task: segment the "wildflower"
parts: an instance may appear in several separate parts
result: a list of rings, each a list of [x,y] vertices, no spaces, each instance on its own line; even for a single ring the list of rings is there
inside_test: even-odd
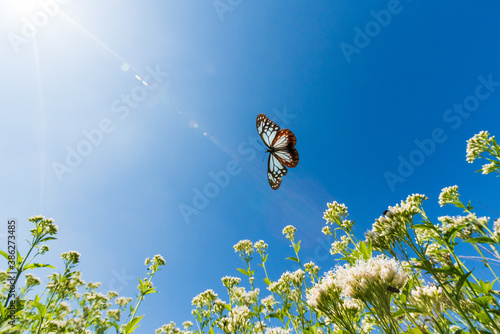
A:
[[[38,222],[44,219],[44,217],[40,215],[36,216],[34,216],[29,218],[28,220],[31,222],[37,223]]]
[[[254,243],[254,247],[258,253],[262,256],[264,256],[268,247],[268,245],[262,240],[260,240]]]
[[[0,270],[0,284],[3,284],[10,276],[6,271]]]
[[[335,284],[334,277],[332,272],[328,272],[322,280],[321,283],[315,284],[312,288],[308,290],[307,295],[307,304],[311,307],[319,310],[327,314],[327,310],[332,308],[332,306],[337,304],[340,299],[341,289]]]
[[[70,309],[70,305],[66,302],[61,302],[59,305],[60,310],[64,313],[64,312],[68,312],[72,309]]]
[[[185,330],[189,330],[189,328],[193,327],[193,323],[190,321],[186,321],[182,323],[182,327],[183,326]]]
[[[76,251],[69,251],[71,252],[66,252],[61,254],[61,258],[67,261],[69,265],[70,264],[77,264],[79,263],[79,259],[81,255]]]
[[[26,281],[26,289],[28,289],[30,288],[41,284],[41,280],[33,275],[28,273],[24,275],[25,276],[27,280]]]
[[[283,273],[279,280],[270,284],[267,289],[272,292],[285,295],[290,293],[291,292],[290,283],[292,279],[292,274],[288,271],[284,273]]]
[[[362,329],[364,333],[369,333],[372,331],[376,324],[376,320],[375,319],[372,315],[368,314],[369,315],[365,315],[362,320]]]
[[[430,243],[427,247],[425,253],[425,255],[429,258],[430,262],[436,265],[437,264],[448,265],[452,265],[451,255],[448,251],[444,250],[442,250],[440,246],[438,244],[434,243]]]
[[[476,134],[471,138],[467,141],[467,146],[466,153],[467,151],[466,159],[468,163],[473,163],[475,159],[479,157],[483,152],[487,151],[488,146],[492,146],[495,141],[494,136],[490,137],[490,134],[486,131],[482,131]]]
[[[294,241],[295,233],[297,229],[292,225],[289,225],[282,229],[282,234],[286,236],[286,238],[293,242]]]
[[[118,322],[120,321],[121,311],[118,309],[114,309],[116,310],[108,310],[106,313],[106,314],[109,318]]]
[[[112,299],[118,296],[118,293],[114,291],[108,291],[108,299]]]
[[[417,242],[417,243],[421,245],[426,242],[432,242],[434,238],[435,239],[439,237],[439,236],[436,231],[428,228],[415,228],[414,230],[415,234],[415,238]],[[435,225],[436,230],[440,231],[439,230],[439,225]]]
[[[231,301],[235,301],[236,302],[240,305],[245,305],[249,306],[253,304],[257,299],[260,292],[260,289],[256,289],[247,292],[244,287],[238,287],[240,288],[235,288],[230,291],[230,297]]]
[[[109,300],[108,299],[106,296],[99,292],[98,293],[92,292],[90,293],[84,293],[84,297],[90,302],[94,301],[97,303],[105,303]]]
[[[230,320],[231,323],[231,327],[234,329],[235,333],[238,329],[246,327],[249,325],[249,319],[250,309],[246,306],[236,306],[229,312],[228,316]]]
[[[403,241],[408,234],[407,230],[408,224],[412,224],[413,217],[421,212],[420,206],[423,200],[427,199],[426,195],[416,194],[412,194],[399,204],[388,209],[386,214],[376,219],[371,231],[369,231],[365,234],[366,238],[370,241],[374,248],[380,250],[386,249],[399,241]]]
[[[164,266],[166,263],[163,257],[159,254],[158,254],[153,257],[153,263],[158,264],[160,266]]]
[[[223,312],[226,308],[227,304],[223,301],[221,299],[217,298],[214,302],[213,304],[215,313],[222,315]]]
[[[490,162],[492,163],[484,164],[482,167],[482,174],[488,174],[495,171],[499,168],[495,162]]]
[[[35,228],[31,229],[30,231],[33,236],[37,236],[43,234],[55,235],[58,231],[58,227],[53,223],[55,221],[51,218],[45,218],[42,216],[36,216],[29,218],[29,221],[35,223]]]
[[[46,324],[46,329],[52,332],[59,332],[63,330],[64,328],[64,322],[56,320],[49,320]]]
[[[265,334],[289,334],[291,333],[291,329],[285,329],[277,327],[272,327],[274,328],[267,328],[265,332]]]
[[[293,273],[291,275],[291,281],[294,286],[299,287],[300,287],[305,277],[305,273],[302,269],[298,269]]]
[[[398,262],[383,255],[379,256],[365,260],[358,260],[355,266],[352,267],[348,264],[342,267],[338,266],[335,271],[335,285],[341,288],[343,294],[349,297],[364,300],[372,303],[381,297],[387,296],[389,293],[387,289],[391,287],[399,290],[403,288],[409,278],[403,270]]]
[[[42,245],[40,248],[40,254],[44,254],[50,250],[49,248],[50,247],[46,245]]]
[[[100,286],[103,285],[99,282],[94,282],[96,283],[90,282],[87,284],[87,288],[90,289],[96,289]]]
[[[183,332],[178,328],[177,328],[175,323],[171,321],[168,325],[166,324],[165,324],[160,328],[156,330],[155,331],[156,334],[163,334],[161,333],[170,334],[180,334]]]
[[[249,258],[253,252],[254,251],[253,248],[252,242],[249,240],[242,240],[232,247],[235,249],[235,252],[239,252],[240,253],[240,257],[245,258]]]
[[[441,207],[447,204],[452,204],[456,205],[460,203],[458,190],[458,186],[454,185],[456,186],[452,186],[444,188],[443,188],[439,196],[439,203]]]
[[[361,302],[350,298],[342,298],[342,290],[336,283],[334,273],[331,271],[326,273],[321,282],[307,291],[307,304],[325,317],[326,323],[331,324],[340,325],[350,333],[353,333],[355,324],[354,319],[364,307]]]
[[[354,221],[343,219],[348,216],[348,211],[347,207],[343,204],[339,204],[339,203],[335,201],[331,203],[327,203],[328,209],[324,213],[323,217],[326,221],[326,224],[330,223],[331,225],[335,224],[339,226],[346,231],[350,231],[354,222]]]
[[[313,263],[315,262],[310,261],[304,265],[305,269],[305,271],[311,274],[312,275],[317,275],[319,271],[320,267],[319,267]]]
[[[254,326],[255,326],[254,328],[254,332],[257,333],[263,333],[266,327],[266,325],[261,321],[257,321]]]
[[[493,233],[496,238],[499,238],[500,236],[500,218],[499,218],[494,221],[494,233]],[[1,278],[0,280],[1,282]]]
[[[348,244],[349,246],[350,241],[348,237],[344,235],[344,236],[341,237],[341,240],[338,240],[332,243],[331,245],[330,254],[334,255],[336,254],[343,253],[347,250]]]
[[[449,230],[453,228],[458,228],[460,229],[457,236],[464,240],[470,239],[474,232],[481,233],[487,225],[490,217],[481,217],[477,218],[475,214],[473,213],[466,216],[458,216],[452,217],[448,216],[438,217],[438,219],[442,224],[442,228],[443,232],[447,232]]]
[[[224,286],[225,287],[229,290],[230,290],[234,287],[237,287],[239,284],[241,280],[241,278],[235,277],[226,276],[221,279]]]
[[[212,289],[209,289],[205,291],[194,297],[191,304],[197,307],[202,308],[205,306],[209,306],[210,305],[216,300],[218,296]]]
[[[329,226],[325,226],[323,227],[321,232],[325,235],[333,235],[333,234],[330,227]]]
[[[410,293],[416,306],[418,306],[422,311],[427,312],[429,315],[434,314],[441,314],[444,310],[444,306],[447,302],[447,299],[441,287],[437,287],[432,285],[433,286],[428,286],[418,287]]]
[[[123,307],[125,306],[132,301],[132,298],[128,297],[118,297],[120,298],[116,298],[115,302],[117,302],[115,303],[121,307]]]
[[[276,302],[273,295],[269,295],[261,300],[262,303],[265,307],[265,311],[269,312],[270,313],[274,311],[274,306],[276,303]]]
[[[347,217],[348,215],[348,211],[347,207],[343,204],[339,204],[339,203],[335,201],[331,203],[327,203],[328,208],[329,209],[325,211],[324,215],[324,219],[327,220],[327,223],[333,224],[339,216],[340,217]]]
[[[149,257],[145,259],[145,265],[150,267],[147,268],[153,273],[155,273],[158,269],[160,266],[164,266],[166,263],[163,257],[159,254],[157,254],[151,260]]]

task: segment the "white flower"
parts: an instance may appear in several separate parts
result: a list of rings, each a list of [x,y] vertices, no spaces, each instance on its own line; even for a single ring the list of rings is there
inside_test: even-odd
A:
[[[493,145],[494,140],[494,136],[490,137],[490,134],[486,131],[482,131],[475,135],[467,141],[467,148],[466,150],[467,154],[466,158],[467,162],[472,163],[475,159],[479,157],[481,153],[485,152],[488,147],[489,146]]]
[[[292,241],[294,240],[295,233],[297,229],[292,225],[288,225],[282,229],[282,234],[286,236],[286,238]]]
[[[439,196],[439,202],[440,206],[443,206],[447,204],[454,204],[459,203],[459,199],[458,186],[454,185],[456,186],[452,186],[444,188],[443,188]]]
[[[388,288],[402,289],[408,280],[408,277],[397,260],[387,258],[384,254],[368,260],[358,260],[354,268],[347,264],[342,267],[338,266],[335,271],[335,284],[342,289],[344,295],[354,298],[370,300],[382,294],[389,294]]]

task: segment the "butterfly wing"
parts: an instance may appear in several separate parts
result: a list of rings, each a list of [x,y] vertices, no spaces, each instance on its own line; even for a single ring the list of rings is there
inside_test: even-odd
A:
[[[274,138],[273,142],[271,143],[270,147],[275,149],[278,150],[286,148],[290,148],[295,146],[297,141],[295,136],[291,130],[287,129],[282,129]]]
[[[283,175],[284,177],[287,173],[287,169],[273,153],[272,152],[269,156],[268,163],[268,180],[270,185],[273,190],[277,190],[280,186]]]
[[[293,148],[286,148],[282,150],[278,150],[273,153],[280,162],[282,164],[287,167],[292,168],[296,167],[299,161],[299,156],[298,152],[295,148],[291,147]]]
[[[268,118],[265,114],[258,114],[256,124],[257,126],[257,130],[261,138],[266,146],[271,148],[273,143],[277,139],[277,135],[280,131],[280,127],[275,123]]]
[[[296,167],[299,161],[299,157],[298,152],[294,147],[297,141],[295,135],[288,129],[282,129],[275,138],[271,146],[276,156],[280,161],[284,165],[291,168]]]

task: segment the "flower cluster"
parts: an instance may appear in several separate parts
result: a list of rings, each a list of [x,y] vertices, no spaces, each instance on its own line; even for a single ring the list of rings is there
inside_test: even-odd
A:
[[[408,276],[404,271],[399,263],[394,259],[390,259],[384,255],[379,256],[365,260],[358,260],[355,266],[351,266],[347,264],[343,266],[338,266],[335,271],[335,285],[341,289],[343,294],[349,297],[365,300],[372,303],[382,295],[386,295],[390,293],[391,288],[401,290],[408,280]]]
[[[406,201],[401,201],[401,203],[389,208],[384,215],[375,220],[371,231],[368,231],[365,236],[371,243],[375,249],[382,250],[386,249],[395,243],[404,240],[408,235],[408,225],[412,226],[413,217],[421,212],[420,207],[423,201],[427,199],[426,195],[414,194],[407,197]]]
[[[459,230],[457,234],[461,239],[466,240],[472,238],[474,232],[480,233],[484,232],[484,230],[488,223],[490,217],[481,217],[477,218],[475,214],[472,213],[466,216],[457,216],[453,217],[447,216],[438,217],[438,219],[442,224],[442,231],[446,232],[451,229],[457,229]]]
[[[441,287],[437,287],[433,285],[428,286],[418,287],[410,293],[416,306],[420,308],[420,310],[428,314],[439,314],[444,311],[444,307],[447,303],[447,299]]]
[[[440,194],[439,197],[439,203],[441,207],[446,205],[449,204],[456,205],[461,203],[459,199],[458,186],[454,186],[447,187],[442,189]]]
[[[349,215],[347,207],[343,204],[339,203],[335,201],[331,203],[327,203],[328,209],[324,213],[323,217],[326,221],[332,225],[335,224],[342,228],[342,229],[346,231],[350,231],[354,222],[350,220],[344,219]]]
[[[487,151],[489,146],[493,146],[494,140],[494,136],[490,136],[489,131],[481,131],[475,135],[467,141],[467,147],[466,151],[467,153],[466,158],[467,162],[472,163],[483,153]]]
[[[289,226],[284,227],[282,231],[282,234],[285,235],[286,238],[293,242],[295,237],[295,233],[297,229],[293,226],[291,225],[287,225]]]
[[[201,293],[194,297],[191,304],[197,307],[202,308],[206,306],[211,306],[212,303],[217,299],[218,295],[211,289],[207,289],[207,290]]]
[[[54,220],[51,218],[46,218],[42,216],[36,216],[29,218],[29,221],[34,223],[35,224],[35,228],[31,229],[30,231],[33,236],[50,235],[55,235],[58,231],[58,227],[54,224]]]
[[[235,251],[240,253],[240,257],[249,259],[254,251],[252,242],[249,240],[241,240],[235,245],[233,247]]]

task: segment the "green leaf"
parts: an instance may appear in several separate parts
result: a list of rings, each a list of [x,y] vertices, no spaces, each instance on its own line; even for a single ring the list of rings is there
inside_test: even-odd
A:
[[[32,304],[38,309],[40,317],[44,317],[47,311],[46,307],[41,303],[35,300],[36,301],[32,301]]]
[[[368,243],[368,244],[362,241],[362,242],[359,243],[359,250],[363,256],[363,259],[367,260],[371,258],[372,256],[372,248],[371,243]]]
[[[272,282],[271,281],[269,278],[264,278],[264,280],[263,280],[265,284],[269,286]]]
[[[138,324],[140,321],[144,316],[145,315],[139,317],[135,317],[125,326],[124,331],[125,334],[133,333],[136,328],[140,326]]]
[[[239,272],[247,276],[250,276],[248,272],[247,271],[247,270],[240,268],[236,268]]]
[[[297,258],[293,257],[289,257],[285,259],[287,260],[291,260],[296,262],[300,262],[299,261]]]
[[[495,242],[495,240],[491,238],[482,236],[484,237],[469,238],[471,239],[464,240],[465,242],[474,243],[481,243],[494,244]]]
[[[52,240],[57,240],[57,238],[49,236],[50,237],[46,237],[39,240],[39,243],[41,243]]]
[[[458,297],[462,288],[464,284],[468,278],[472,273],[472,271],[469,272],[461,277],[457,283],[456,288],[456,294],[455,294],[458,299]]]
[[[316,334],[318,333],[317,329],[317,325],[316,325],[306,328],[305,327],[303,333],[306,334]]]
[[[487,308],[490,302],[494,300],[495,299],[491,296],[481,296],[483,297],[473,298],[472,297],[472,301],[484,308]]]
[[[0,251],[0,255],[2,255],[8,262],[9,260],[9,258],[7,253],[1,250]]]
[[[17,249],[17,261],[16,266],[19,270],[19,265],[20,265],[24,258],[21,255]]]
[[[55,269],[55,267],[49,264],[33,263],[30,264],[24,267],[24,270],[27,270],[37,268],[50,268]]]
[[[301,241],[300,241],[296,244],[295,248],[294,248],[296,253],[298,253],[300,249],[300,247]]]

